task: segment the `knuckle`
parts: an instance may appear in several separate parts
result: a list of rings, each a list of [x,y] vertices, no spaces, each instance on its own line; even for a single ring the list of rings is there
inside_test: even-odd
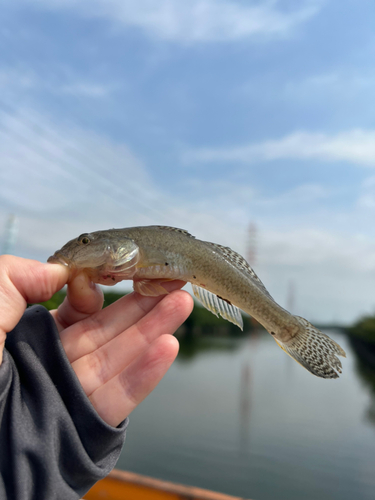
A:
[[[85,338],[85,340],[89,342],[90,346],[90,351],[93,352],[99,349],[108,341],[105,326],[102,319],[99,314],[94,314],[87,317],[74,325],[78,332],[80,337]]]
[[[102,350],[98,350],[93,353],[89,355],[89,361],[88,359],[89,369],[95,374],[101,385],[108,381],[110,377],[109,372],[110,374],[110,362],[108,354],[103,348]]]
[[[136,406],[138,405],[140,401],[136,394],[136,391],[134,387],[134,384],[131,383],[127,374],[124,370],[119,376],[119,382],[122,390],[124,394],[131,404],[131,405]]]
[[[102,344],[98,342],[100,341],[104,327],[103,322],[99,314],[93,314],[88,316],[80,322],[80,333],[94,339],[98,340],[97,347],[98,347]]]

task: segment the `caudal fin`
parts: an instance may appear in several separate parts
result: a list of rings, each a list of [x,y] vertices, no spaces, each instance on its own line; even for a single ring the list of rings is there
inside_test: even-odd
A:
[[[335,342],[329,337],[313,326],[313,325],[303,318],[295,316],[302,327],[299,333],[289,341],[284,343],[279,340],[275,339],[281,348],[289,355],[309,371],[318,377],[327,378],[338,378],[342,371],[342,366],[340,361],[337,356],[347,357],[345,351]]]

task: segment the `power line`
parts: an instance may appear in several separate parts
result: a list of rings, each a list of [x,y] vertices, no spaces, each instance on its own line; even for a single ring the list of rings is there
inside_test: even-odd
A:
[[[72,162],[60,158],[44,147],[36,147],[30,143],[30,139],[20,133],[5,127],[0,121],[0,126],[9,137],[16,138],[18,142],[39,156],[45,161],[68,167],[70,171],[74,170],[76,180],[87,183],[87,178],[95,178],[110,194],[112,198],[114,194],[120,196],[115,200],[122,205],[128,206],[128,203],[124,203],[124,197],[141,208],[143,213],[148,217],[153,220],[151,213],[160,216],[164,216],[164,213],[154,206],[147,203],[134,192],[134,189],[140,193],[143,187],[135,183],[128,179],[125,192],[123,187],[116,184],[103,174],[86,167],[82,158],[86,157],[92,165],[93,159],[57,134],[51,129],[47,129],[28,117],[22,120],[17,116],[17,112],[7,104],[0,100],[0,105],[3,109],[3,113],[11,117],[13,121],[29,129],[34,135],[36,129],[40,131],[42,137],[48,137],[55,136],[59,144],[64,145],[64,154],[71,158]],[[166,211],[172,212],[176,209],[160,198],[156,200],[157,204],[165,207]],[[96,165],[104,171],[102,163],[95,161]],[[84,179],[81,178],[83,173]],[[78,162],[79,166],[75,166]]]

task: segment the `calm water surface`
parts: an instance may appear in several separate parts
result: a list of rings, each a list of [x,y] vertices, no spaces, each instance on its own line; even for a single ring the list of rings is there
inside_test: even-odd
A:
[[[360,375],[356,367],[356,358],[345,335],[327,331],[346,350],[348,358],[343,361],[344,372],[340,379],[331,381],[314,377],[283,353],[270,336],[262,332],[258,335],[245,339],[230,341],[222,339],[213,340],[211,349],[202,350],[189,359],[178,359],[152,395],[143,402],[131,416],[126,443],[117,467],[171,481],[197,486],[257,500],[366,500],[375,499],[375,421],[371,419],[373,390]]]

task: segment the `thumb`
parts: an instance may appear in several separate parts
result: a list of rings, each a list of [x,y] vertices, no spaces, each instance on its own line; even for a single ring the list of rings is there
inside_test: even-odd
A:
[[[64,286],[68,279],[68,268],[57,264],[43,264],[37,261],[25,259],[8,255],[0,256],[0,363],[1,365],[6,334],[15,327],[21,318],[25,310],[28,303],[34,303],[48,300],[53,294]]]

